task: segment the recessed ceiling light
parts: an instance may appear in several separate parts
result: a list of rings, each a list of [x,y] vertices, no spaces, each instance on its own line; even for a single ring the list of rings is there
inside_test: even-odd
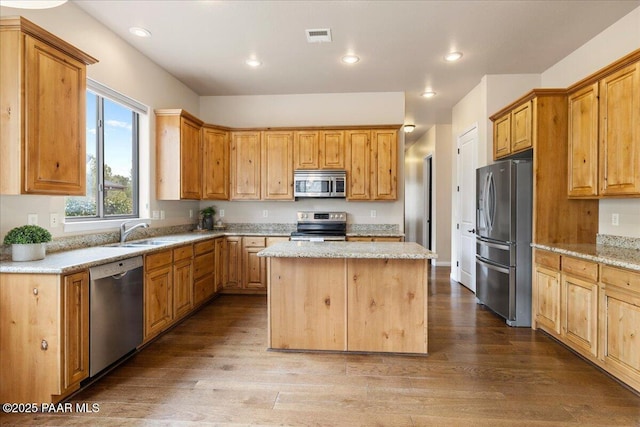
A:
[[[253,59],[248,59],[244,62],[249,66],[252,67],[258,67],[263,64],[262,63],[262,62],[256,59],[252,58]]]
[[[68,0],[38,0],[24,1],[26,0],[19,1],[3,0],[1,5],[6,7],[26,9],[42,9],[53,8],[64,4]]]
[[[404,132],[406,133],[410,133],[414,131],[415,129],[415,125],[411,124],[406,124],[408,125],[404,125]]]
[[[133,34],[139,37],[146,38],[151,37],[151,32],[148,30],[144,28],[138,27],[132,27],[128,30]]]
[[[444,56],[445,61],[452,62],[454,62],[460,59],[463,55],[461,52],[456,52],[451,52]]]
[[[436,94],[436,92],[430,90],[422,93],[421,96],[427,98],[431,98],[435,96]]]
[[[360,59],[358,56],[351,54],[347,54],[349,55],[345,55],[341,58],[342,62],[346,63],[347,64],[353,64],[357,63]]]

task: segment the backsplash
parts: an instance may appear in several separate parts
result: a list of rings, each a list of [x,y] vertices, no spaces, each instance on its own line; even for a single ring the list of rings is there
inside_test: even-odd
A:
[[[640,250],[640,238],[623,236],[619,236],[603,234],[597,234],[596,239],[596,243],[600,245],[613,246],[629,249],[633,249]]]
[[[46,252],[51,253],[117,243],[120,238],[120,231],[107,232],[56,238],[46,244]],[[225,223],[225,228],[218,231],[242,234],[253,233],[269,233],[286,235],[296,230],[296,223]],[[132,240],[192,232],[195,228],[196,224],[185,224],[173,226],[150,228],[136,228],[126,240]],[[347,228],[347,233],[372,234],[399,234],[399,224],[349,224]],[[0,261],[11,260],[11,245],[0,245]]]

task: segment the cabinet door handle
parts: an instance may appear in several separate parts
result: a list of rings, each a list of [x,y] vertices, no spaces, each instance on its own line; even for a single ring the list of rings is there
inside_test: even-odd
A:
[[[41,343],[41,349],[45,351],[48,350],[48,343],[47,341],[43,339]]]
[[[38,288],[33,288],[33,293],[34,295],[38,295],[39,291],[38,292]]]

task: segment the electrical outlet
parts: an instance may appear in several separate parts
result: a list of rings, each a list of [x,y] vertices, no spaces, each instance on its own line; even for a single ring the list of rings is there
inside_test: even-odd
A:
[[[156,220],[159,219],[160,215],[158,210],[154,210],[153,212],[152,210],[152,219]]]
[[[224,209],[220,209],[219,212],[219,217],[221,218],[225,216],[225,212]]]
[[[377,214],[376,210],[371,210],[370,213],[371,218],[376,218]]]
[[[193,209],[190,209],[189,212],[189,218],[193,218]]]
[[[611,224],[615,226],[619,226],[619,214],[617,213],[613,213],[611,217]]]
[[[38,225],[38,215],[36,214],[28,214],[28,218],[27,223],[29,225]]]
[[[165,212],[164,210],[160,210],[160,219],[163,220],[165,219]]]
[[[59,223],[59,217],[58,213],[50,213],[50,227],[53,228],[57,228]]]
[[[266,218],[268,217],[268,210],[263,210],[263,217]]]

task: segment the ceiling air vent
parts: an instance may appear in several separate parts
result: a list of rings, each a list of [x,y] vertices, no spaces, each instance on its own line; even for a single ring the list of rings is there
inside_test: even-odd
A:
[[[306,29],[307,42],[311,43],[332,42],[331,33],[331,29]]]

